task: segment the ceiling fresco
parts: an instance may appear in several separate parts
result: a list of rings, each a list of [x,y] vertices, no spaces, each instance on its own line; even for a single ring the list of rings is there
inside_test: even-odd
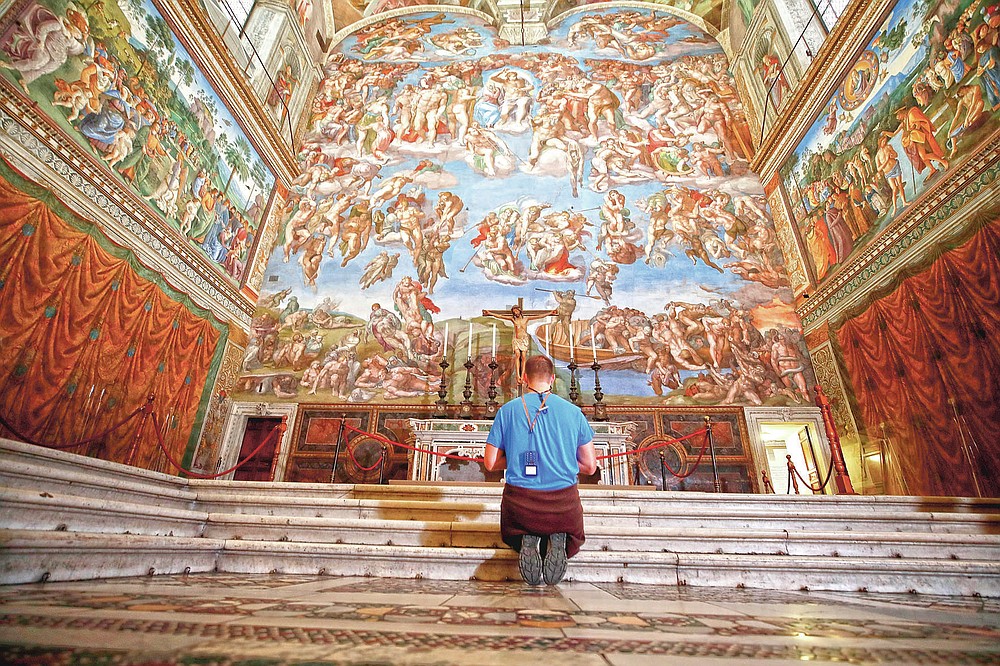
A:
[[[751,141],[724,54],[713,38],[665,11],[608,9],[578,14],[553,27],[548,45],[509,46],[478,18],[435,11],[393,18],[364,27],[340,43],[328,57],[300,157],[303,174],[294,184],[283,232],[270,259],[239,389],[260,399],[331,402],[429,402],[437,397],[442,356],[455,368],[471,360],[478,396],[490,379],[486,362],[496,352],[504,398],[514,391],[512,355],[519,349],[550,354],[560,369],[573,357],[587,365],[600,358],[604,392],[619,402],[686,404],[786,404],[805,401],[812,378],[761,184],[748,169]]]

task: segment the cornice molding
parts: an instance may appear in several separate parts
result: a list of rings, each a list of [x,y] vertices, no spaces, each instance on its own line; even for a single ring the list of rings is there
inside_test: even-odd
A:
[[[135,193],[116,181],[72,140],[40,116],[35,106],[28,102],[5,81],[0,81],[0,138],[17,151],[14,155],[56,187],[63,199],[74,198],[75,210],[85,209],[107,231],[113,232],[126,245],[152,260],[149,267],[176,284],[178,291],[185,292],[201,306],[213,311],[223,320],[231,320],[246,328],[255,305],[239,292],[239,286],[222,277],[214,266],[179,234],[169,229],[158,215]]]
[[[866,47],[874,32],[884,20],[887,13],[895,4],[895,0],[879,0],[872,2],[865,0],[854,0],[844,12],[803,75],[791,98],[782,105],[782,110],[766,135],[749,167],[765,183],[775,174],[814,122],[852,65],[856,55]],[[759,127],[750,129],[759,136]]]
[[[158,0],[151,0],[158,10],[162,13],[199,67],[202,73],[222,99],[264,160],[287,188],[300,172],[291,147],[286,144],[246,77],[224,45],[215,29],[196,0],[172,0],[168,3]]]
[[[928,257],[928,251],[962,234],[981,212],[997,206],[996,195],[1000,189],[1000,135],[1000,130],[983,143],[985,148],[970,158],[943,182],[926,193],[841,270],[831,277],[806,301],[797,308],[807,333],[827,322],[836,325],[865,302],[873,294],[892,282],[900,273]]]

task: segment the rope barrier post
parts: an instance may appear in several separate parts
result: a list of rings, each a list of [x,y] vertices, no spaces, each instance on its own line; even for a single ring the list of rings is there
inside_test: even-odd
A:
[[[152,406],[155,399],[155,395],[151,394],[147,397],[147,402],[141,409],[142,416],[139,424],[136,429],[132,444],[126,458],[125,464],[129,466],[133,466],[136,457],[141,436],[148,418],[152,412]]]
[[[274,448],[268,481],[273,482],[275,478],[276,470],[280,447],[284,434],[287,430],[287,415],[281,417],[281,422],[275,426],[275,429],[271,432],[280,431],[280,434]]]
[[[384,443],[380,443],[382,448],[382,452],[381,457],[379,471],[379,485],[383,485],[384,481],[384,477],[385,465],[387,454],[387,448]]]
[[[662,449],[658,452],[660,461],[661,483],[661,490],[664,491],[666,490],[665,465],[664,453]]]
[[[343,438],[345,422],[346,422],[346,413],[342,415],[335,450],[335,456],[334,458],[331,476],[331,484],[336,483],[336,473],[338,465],[341,445]]]
[[[794,489],[794,494],[799,495],[800,493],[798,482],[796,478],[797,474],[791,455],[786,455],[787,463],[787,467],[789,475],[790,481]]]
[[[765,493],[770,492],[771,494],[775,494],[775,490],[766,470],[761,470],[761,472],[763,487]]]
[[[718,493],[722,493],[721,481],[719,475],[712,428],[712,424],[708,415],[704,417],[706,429],[706,437],[709,447],[713,472],[713,483],[714,491]]]
[[[839,437],[836,428],[832,412],[832,404],[819,384],[813,388],[816,395],[816,404],[820,409],[830,445],[831,454],[836,472],[835,483],[838,494],[845,494],[852,495],[857,494],[854,490],[847,470]]]

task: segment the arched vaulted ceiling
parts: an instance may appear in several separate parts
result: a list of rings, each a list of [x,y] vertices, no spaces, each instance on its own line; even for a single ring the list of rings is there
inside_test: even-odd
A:
[[[420,0],[329,0],[332,4],[337,32],[350,31],[351,27],[367,18],[400,9],[436,6],[459,6],[481,11],[502,21],[505,15],[532,17],[536,20],[547,21],[573,9],[598,6],[633,5],[637,3],[596,3],[583,0],[440,0],[436,2]],[[643,4],[668,7],[701,19],[709,33],[717,34],[727,27],[729,13],[725,9],[729,3],[725,0],[654,0]]]

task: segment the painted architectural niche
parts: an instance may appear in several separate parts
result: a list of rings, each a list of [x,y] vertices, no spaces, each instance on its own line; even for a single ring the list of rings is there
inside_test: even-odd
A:
[[[822,282],[903,213],[910,205],[983,144],[995,139],[1000,108],[1000,11],[997,6],[966,0],[939,3],[928,0],[900,0],[845,76],[839,88],[781,170],[782,184],[791,203],[793,222],[804,243],[815,278]]]
[[[552,27],[549,44],[531,47],[509,46],[473,17],[430,12],[388,19],[357,31],[330,52],[300,157],[303,172],[287,205],[287,221],[270,260],[238,389],[240,400],[429,403],[439,386],[442,353],[457,371],[450,380],[453,397],[466,377],[461,366],[471,358],[477,394],[483,395],[490,376],[486,364],[496,348],[503,398],[513,395],[511,315],[483,316],[484,308],[503,312],[520,301],[529,316],[527,345],[564,367],[572,355],[586,368],[599,357],[604,391],[616,402],[634,404],[786,404],[805,402],[812,377],[761,184],[746,168],[751,139],[719,44],[697,28],[662,11],[606,10],[577,14]],[[566,393],[566,372],[556,387]]]
[[[3,18],[0,39],[0,72],[39,105],[38,109],[84,148],[117,179],[136,191],[171,228],[204,253],[218,271],[239,285],[275,179],[161,14],[148,0],[109,1],[81,4],[59,0],[43,0],[20,5]]]

